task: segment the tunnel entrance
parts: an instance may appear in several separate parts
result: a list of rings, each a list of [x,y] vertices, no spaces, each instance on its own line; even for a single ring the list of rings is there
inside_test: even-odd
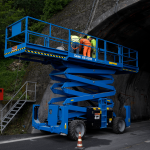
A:
[[[145,71],[150,73],[149,64],[149,57],[150,37],[150,1],[148,0],[142,0],[117,12],[98,25],[92,30],[88,33],[90,34],[97,37],[128,47],[139,51],[139,68]]]

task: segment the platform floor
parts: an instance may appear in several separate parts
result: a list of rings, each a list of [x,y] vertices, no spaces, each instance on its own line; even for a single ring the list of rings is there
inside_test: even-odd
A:
[[[39,45],[28,43],[24,43],[19,45],[18,45],[16,50],[14,51],[10,50],[12,49],[10,48],[6,50],[4,55],[7,59],[7,57],[15,58],[23,60],[39,62],[44,63],[58,61],[67,61],[72,62],[76,64],[83,65],[86,67],[92,66],[90,67],[93,68],[93,65],[95,69],[101,67],[107,69],[112,69],[117,71],[117,74],[124,73],[134,73],[138,72],[139,68],[136,67],[131,65],[125,64],[121,62],[117,62],[120,60],[114,60],[114,56],[110,55],[107,56],[107,60],[104,59],[104,53],[98,53],[98,58],[87,57],[82,55],[82,52],[79,54],[72,53],[65,50],[61,50],[56,48],[50,48]]]

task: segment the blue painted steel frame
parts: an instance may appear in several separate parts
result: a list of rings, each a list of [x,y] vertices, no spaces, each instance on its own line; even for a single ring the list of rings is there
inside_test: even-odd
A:
[[[45,124],[37,122],[37,124],[36,125],[36,121],[33,117],[33,120],[32,124],[36,129],[48,131],[54,133],[59,133],[57,134],[63,133],[68,134],[68,122],[69,120],[73,120],[76,118],[81,118],[86,120],[87,107],[83,107],[77,106],[77,102],[91,100],[89,101],[97,102],[97,106],[95,106],[100,108],[102,112],[101,123],[101,127],[99,128],[107,128],[107,107],[112,108],[113,108],[114,104],[112,100],[111,99],[107,100],[107,96],[114,96],[116,91],[114,87],[110,85],[114,82],[114,81],[113,77],[109,74],[115,74],[115,70],[97,69],[91,69],[76,65],[68,62],[64,62],[59,66],[55,66],[55,62],[52,63],[52,64],[56,70],[52,71],[50,75],[51,79],[54,80],[61,82],[59,83],[54,83],[51,89],[54,94],[58,94],[63,95],[65,96],[63,97],[52,98],[49,102],[48,119],[47,117],[48,122]],[[82,88],[88,92],[82,92],[74,89],[74,87],[78,87]],[[61,106],[54,104],[57,102],[62,102],[64,106]],[[94,76],[98,80],[88,79]],[[105,90],[104,91],[99,88],[105,88]],[[33,111],[33,116],[36,112]],[[35,104],[35,106],[33,108],[37,106]],[[105,80],[102,79],[105,78]]]
[[[66,56],[67,56],[66,60],[76,59],[76,62],[80,63],[86,60],[87,61],[89,61],[89,63],[93,64],[93,62],[97,64],[104,64],[115,68],[121,71],[138,72],[138,52],[134,50],[115,43],[108,41],[92,36],[91,37],[95,39],[96,39],[96,58],[94,58],[83,56],[79,54],[79,55],[74,54],[70,52],[71,44],[71,35],[73,32],[79,34],[79,33],[82,34],[84,33],[82,33],[71,29],[69,29],[56,25],[37,19],[28,16],[23,18],[11,25],[6,28],[5,45],[5,57],[11,57],[18,54],[18,52],[13,52],[12,54],[12,48],[7,48],[7,41],[16,42],[20,43],[22,42],[10,40],[15,36],[8,37],[8,28],[15,26],[17,25],[15,24],[22,22],[24,19],[25,21],[25,30],[20,33],[20,34],[25,33],[25,40],[26,50],[31,49],[37,50],[41,50],[41,46],[40,48],[37,44],[29,43],[29,39],[30,35],[34,35],[39,37],[43,37],[44,39],[44,45],[42,51],[44,52],[46,49],[47,47],[48,52],[53,53],[54,49],[55,51],[55,53],[60,54],[60,51],[55,48],[52,48],[50,44],[50,41],[53,41],[63,43],[68,45],[68,50]],[[28,20],[30,19],[35,20],[39,22],[45,23],[45,24],[49,25],[49,34],[47,35],[39,33],[32,31],[29,30],[28,25]],[[68,31],[68,40],[61,39],[56,37],[53,37],[51,33],[52,32],[52,28],[53,26]],[[108,52],[107,45],[109,43],[115,45],[118,47],[118,52],[116,53],[109,51]],[[101,50],[101,53],[103,50],[104,54],[104,60],[98,59],[98,54]],[[110,54],[114,56],[114,62],[111,62],[107,60],[107,55],[109,55]],[[104,43],[104,49],[100,48],[99,47],[99,41],[103,41]],[[125,62],[132,62],[132,61],[136,62],[136,65],[134,66],[125,64],[127,63]],[[123,51],[124,48],[128,49],[128,54],[126,57],[126,53],[123,52]],[[130,54],[132,53],[136,53],[136,58],[132,58]],[[28,51],[19,51],[19,53],[29,54],[28,53]],[[119,57],[119,61],[117,63],[115,57],[117,56]],[[129,60],[124,61],[123,59],[124,57],[128,59]],[[86,37],[88,34],[84,34]]]
[[[129,127],[131,123],[131,117],[130,106],[124,106],[126,110],[126,118],[125,119],[126,127]]]
[[[55,83],[51,88],[53,93],[62,95],[65,97],[52,98],[49,103],[49,109],[48,114],[47,123],[40,123],[37,116],[38,116],[38,111],[39,105],[33,105],[33,111],[32,124],[36,129],[43,130],[58,134],[63,133],[68,134],[68,121],[77,118],[87,119],[86,118],[87,107],[77,107],[77,103],[81,101],[88,101],[97,102],[97,106],[101,109],[102,113],[101,122],[101,128],[107,128],[107,107],[113,108],[114,104],[112,100],[107,100],[106,97],[115,95],[116,91],[114,87],[110,85],[114,80],[111,74],[115,74],[117,70],[124,71],[138,72],[138,52],[134,50],[96,37],[92,36],[91,37],[96,39],[96,58],[87,57],[79,54],[79,55],[70,52],[71,44],[71,32],[83,34],[83,33],[73,30],[65,28],[43,21],[27,16],[6,28],[5,45],[5,57],[17,57],[15,56],[22,53],[31,56],[37,56],[45,58],[52,58],[48,59],[57,71],[55,69],[50,75],[51,79],[61,82],[59,83]],[[31,19],[42,22],[48,24],[51,32],[47,35],[31,31],[28,28],[28,20]],[[66,40],[51,36],[52,26],[67,30],[68,32],[68,40]],[[63,43],[68,45],[68,51],[64,51],[54,48],[50,47],[50,40],[57,42]],[[44,38],[44,46],[36,45],[38,44],[29,43],[30,34],[33,35]],[[20,34],[25,33],[25,42],[14,41],[10,38]],[[130,107],[126,105],[126,117],[125,121],[127,126],[131,125],[130,124]],[[107,45],[109,43],[117,46],[119,52],[115,53],[107,50]],[[7,41],[16,42],[20,43],[14,48],[7,48]],[[19,26],[19,31],[11,35],[11,37],[8,37],[8,29],[12,26],[12,30],[16,30],[17,26]],[[22,20],[25,20],[25,30],[20,32],[20,25]],[[114,56],[114,62],[107,61],[107,55],[110,54]],[[98,59],[98,53],[103,51],[104,55],[104,60]],[[98,42],[103,40],[104,44],[104,49],[99,48]],[[124,63],[134,61],[135,61],[137,65],[133,66]],[[55,102],[63,102],[63,106],[55,105]],[[82,88],[84,92],[75,89],[75,87]],[[132,58],[131,54],[135,52],[136,58]],[[99,64],[102,64],[105,69],[99,68]],[[94,65],[94,69],[90,69],[89,65]],[[120,57],[119,58],[119,62],[116,62],[116,56]],[[124,53],[124,49],[128,49],[128,53]],[[60,63],[60,66],[56,65],[56,61]],[[127,60],[123,60],[125,56]],[[113,116],[116,117],[116,116],[113,112]],[[91,78],[97,78],[95,80]],[[111,68],[107,66],[111,66]]]

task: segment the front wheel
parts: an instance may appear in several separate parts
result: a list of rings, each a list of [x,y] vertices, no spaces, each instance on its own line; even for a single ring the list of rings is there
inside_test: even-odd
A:
[[[124,119],[120,117],[116,117],[115,119],[114,117],[113,124],[113,131],[118,134],[120,134],[124,132],[125,131],[125,127],[126,127]]]
[[[71,121],[71,123],[69,125],[68,130],[68,134],[69,138],[73,140],[77,140],[78,138],[79,132],[81,132],[81,136],[83,140],[84,137],[86,132],[86,127],[84,121],[80,120],[75,120]]]

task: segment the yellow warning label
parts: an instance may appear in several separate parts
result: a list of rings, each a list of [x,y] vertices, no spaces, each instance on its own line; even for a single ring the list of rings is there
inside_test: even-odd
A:
[[[108,63],[110,64],[117,65],[117,63],[111,62]]]
[[[112,121],[112,118],[109,118],[109,121]]]
[[[64,129],[68,128],[67,127],[66,123],[65,122]]]

